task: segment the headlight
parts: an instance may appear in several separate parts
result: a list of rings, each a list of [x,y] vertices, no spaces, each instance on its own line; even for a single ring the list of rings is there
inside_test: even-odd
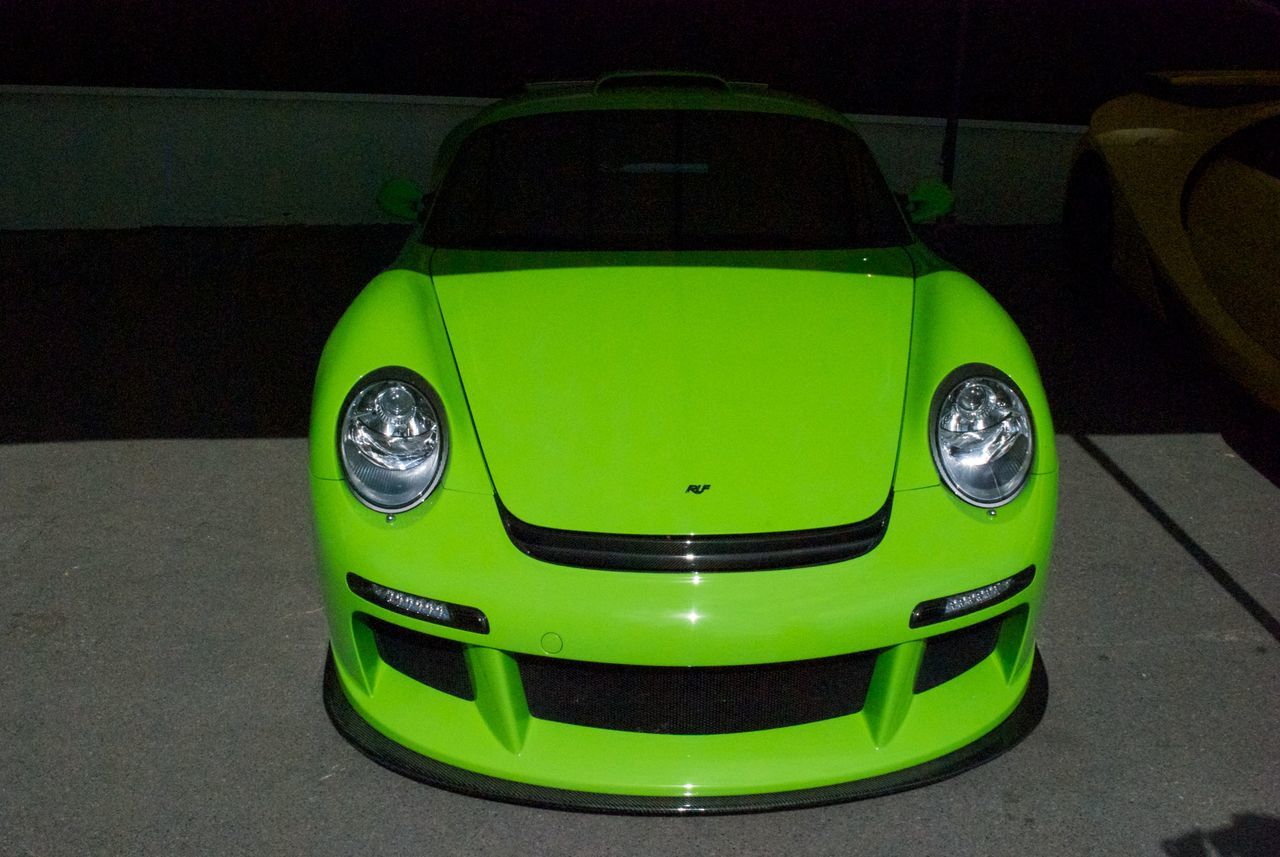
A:
[[[931,444],[937,468],[944,482],[962,499],[974,505],[987,508],[1003,505],[1013,499],[1023,486],[1030,468],[1033,454],[1033,429],[1028,408],[1015,384],[1004,374],[988,366],[969,366],[953,372],[940,386],[936,394],[931,427]]]
[[[447,457],[447,437],[438,398],[424,381],[406,370],[388,369],[367,376],[354,388],[347,401],[339,428],[339,452],[348,484],[362,503],[380,512],[393,513],[403,512],[423,501],[439,482]]]

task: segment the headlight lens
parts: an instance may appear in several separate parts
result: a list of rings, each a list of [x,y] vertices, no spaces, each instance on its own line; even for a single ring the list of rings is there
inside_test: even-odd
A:
[[[348,483],[364,504],[380,512],[395,513],[407,510],[426,498],[438,482],[445,464],[447,441],[438,403],[429,387],[419,379],[413,382],[397,377],[386,377],[376,380],[365,379],[353,392],[344,411],[339,434],[340,455]]]
[[[1001,505],[1013,499],[1023,486],[1031,465],[1034,445],[1032,425],[1027,406],[1013,383],[989,369],[976,368],[958,379],[954,375],[939,388],[940,403],[936,411],[933,442],[935,462],[944,481],[960,497],[971,504],[988,508]]]

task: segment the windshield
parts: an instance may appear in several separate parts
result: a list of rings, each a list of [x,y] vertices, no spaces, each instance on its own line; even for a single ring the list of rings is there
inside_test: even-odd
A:
[[[675,249],[837,249],[903,245],[911,241],[895,204],[869,152],[855,134],[832,123],[793,116],[755,112],[688,110],[587,110],[520,117],[484,126],[469,136],[447,172],[425,228],[423,241],[432,246],[487,249],[632,250]]]

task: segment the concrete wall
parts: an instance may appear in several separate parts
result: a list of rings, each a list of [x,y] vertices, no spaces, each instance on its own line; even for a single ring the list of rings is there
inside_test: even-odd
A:
[[[2,86],[0,90],[0,229],[81,229],[153,226],[374,223],[385,220],[374,204],[375,191],[386,178],[403,176],[425,181],[434,152],[448,130],[490,101],[486,99],[305,93]],[[1058,218],[1069,155],[1082,127],[972,121],[961,123],[956,176],[957,216],[964,222],[998,224],[1053,222]],[[937,175],[944,123],[939,119],[853,116],[895,189],[904,191],[916,180]]]

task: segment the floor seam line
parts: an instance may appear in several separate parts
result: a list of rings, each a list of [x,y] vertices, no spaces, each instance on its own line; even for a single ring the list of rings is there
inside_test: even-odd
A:
[[[1084,434],[1073,434],[1072,438],[1099,465],[1189,554],[1214,581],[1258,622],[1276,641],[1280,643],[1280,621],[1250,593],[1184,529],[1106,453]]]

